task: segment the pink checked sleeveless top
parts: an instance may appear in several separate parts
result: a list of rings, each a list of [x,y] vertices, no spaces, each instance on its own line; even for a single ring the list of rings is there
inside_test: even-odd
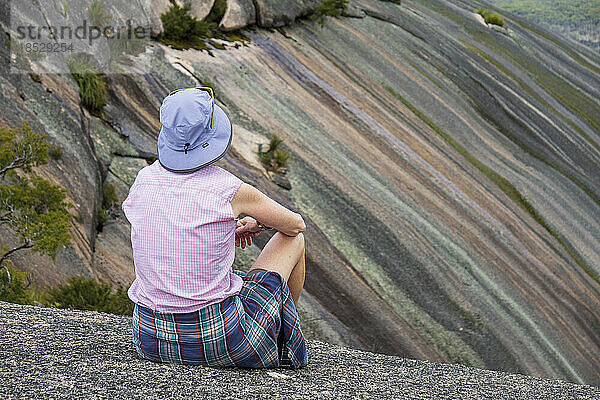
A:
[[[210,165],[192,173],[175,173],[167,170],[157,161],[139,171],[122,208],[131,225],[131,237],[136,277],[128,292],[130,299],[134,302],[157,311],[177,313],[192,312],[210,304],[216,303],[232,295],[238,294],[242,286],[242,279],[232,271],[235,249],[235,231],[236,223],[230,202],[242,183],[240,179],[220,167]]]

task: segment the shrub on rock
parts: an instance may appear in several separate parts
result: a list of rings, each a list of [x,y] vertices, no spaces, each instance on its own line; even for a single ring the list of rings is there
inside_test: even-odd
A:
[[[67,63],[72,75],[79,87],[81,103],[91,114],[96,116],[101,117],[107,102],[108,92],[106,83],[103,78],[97,72],[94,60],[91,56],[84,54],[78,54],[67,59]]]
[[[495,12],[492,12],[488,10],[481,8],[477,9],[477,13],[481,15],[484,19],[484,20],[487,24],[491,24],[499,26],[504,26],[505,22],[502,16]]]
[[[315,13],[310,17],[313,19],[317,19],[320,24],[323,25],[325,20],[325,16],[330,16],[336,18],[340,18],[342,11],[346,9],[349,0],[323,0],[322,4],[321,4],[315,8]]]
[[[82,276],[74,276],[64,285],[59,285],[48,292],[46,301],[49,305],[60,308],[66,308],[97,311],[115,314],[132,314],[134,305],[128,297],[126,291],[122,287],[118,287],[113,293],[113,286],[100,280],[99,282],[93,279],[87,279]]]

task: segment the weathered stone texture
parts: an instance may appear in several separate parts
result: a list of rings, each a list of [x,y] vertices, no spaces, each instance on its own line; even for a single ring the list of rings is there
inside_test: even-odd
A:
[[[298,370],[217,369],[199,366],[184,366],[156,363],[139,359],[131,342],[131,317],[91,312],[51,309],[0,303],[0,398],[41,398],[162,399],[166,397],[174,399],[258,398],[329,399],[365,398],[390,399],[436,399],[441,400],[462,398],[481,399],[598,399],[600,389],[557,380],[553,381],[526,376],[471,368],[455,364],[441,364],[364,352],[318,342],[308,342],[309,366]]]
[[[191,4],[191,8],[190,13],[193,17],[200,21],[204,19],[210,12],[216,0],[189,0]]]
[[[321,4],[321,1],[315,0],[255,0],[255,4],[257,8],[257,15],[258,25],[262,27],[278,27],[290,24],[294,22],[296,18],[303,16],[307,14],[314,9],[317,5]]]
[[[220,29],[224,31],[230,31],[242,28],[256,23],[256,11],[252,0],[228,0],[226,12],[219,26]]]
[[[146,16],[149,22],[153,35],[157,36],[163,32],[163,27],[161,19],[161,15],[168,11],[171,4],[169,0],[137,0],[140,4],[142,9]],[[177,0],[178,5],[183,5],[182,1]]]

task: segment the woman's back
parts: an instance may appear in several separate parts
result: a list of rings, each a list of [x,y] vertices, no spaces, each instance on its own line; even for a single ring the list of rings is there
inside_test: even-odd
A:
[[[195,87],[175,90],[164,99],[160,111],[161,130],[157,142],[158,160],[139,172],[122,207],[131,225],[131,236],[136,277],[128,293],[135,304],[132,322],[132,339],[139,357],[154,361],[215,366],[235,366],[259,368],[285,366],[300,368],[308,363],[306,347],[295,306],[302,290],[305,271],[304,222],[300,214],[291,211],[213,163],[225,155],[232,141],[232,124],[223,110],[217,105],[211,88]],[[244,248],[263,229],[257,219],[278,230],[269,240],[247,273],[232,270],[236,244]],[[235,220],[238,214],[246,214],[242,219]]]
[[[216,303],[240,291],[243,280],[231,270],[235,253],[234,248],[236,222],[230,202],[242,183],[240,179],[222,168],[211,165],[191,173],[176,173],[167,170],[156,160],[152,165],[143,168],[138,174],[122,207],[131,225],[131,236],[136,273],[136,278],[128,292],[131,300],[157,311],[183,313],[195,311],[207,305]]]

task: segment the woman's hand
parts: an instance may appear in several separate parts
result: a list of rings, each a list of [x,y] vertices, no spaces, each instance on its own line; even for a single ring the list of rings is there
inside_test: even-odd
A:
[[[251,216],[259,220],[263,224],[276,230],[287,236],[296,236],[300,233],[305,231],[306,227],[304,220],[300,214],[290,210],[270,198],[254,187],[246,183],[242,183],[238,190],[231,201],[231,205],[234,216],[241,214]]]
[[[237,220],[237,226],[235,232],[235,245],[243,249],[247,246],[252,246],[252,237],[260,234],[261,230],[258,226],[257,221],[253,218],[249,216],[244,217],[244,218]]]

